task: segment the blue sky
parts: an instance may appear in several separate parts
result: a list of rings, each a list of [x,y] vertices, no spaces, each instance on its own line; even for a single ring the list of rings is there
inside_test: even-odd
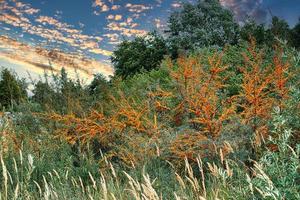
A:
[[[12,68],[24,77],[27,71],[35,76],[42,74],[44,70],[51,68],[55,71],[65,66],[72,74],[78,73],[83,77],[88,79],[94,73],[102,73],[106,75],[114,74],[109,62],[109,57],[117,44],[125,38],[131,38],[143,35],[148,31],[156,29],[159,31],[165,30],[168,17],[172,11],[180,9],[183,2],[192,2],[196,0],[187,0],[183,1],[177,0],[95,0],[0,0],[0,66]],[[243,21],[246,15],[250,15],[258,21],[268,23],[272,14],[278,16],[287,20],[291,26],[297,23],[300,12],[300,0],[220,0],[222,5],[232,10],[237,20]]]

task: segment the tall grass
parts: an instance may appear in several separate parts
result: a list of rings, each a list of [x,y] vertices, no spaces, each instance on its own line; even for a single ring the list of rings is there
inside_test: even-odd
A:
[[[173,166],[173,164],[167,161],[159,160],[149,161],[143,168],[136,168],[126,171],[118,166],[110,162],[103,156],[104,164],[95,171],[88,171],[85,176],[74,173],[74,169],[52,169],[44,172],[39,168],[43,167],[37,165],[37,159],[33,154],[26,152],[22,148],[18,153],[13,156],[9,155],[3,148],[3,142],[6,135],[2,133],[11,128],[7,123],[2,125],[1,134],[1,153],[0,157],[1,165],[1,175],[0,180],[1,184],[0,199],[6,200],[15,199],[102,199],[106,200],[111,199],[124,199],[149,200],[172,199],[180,200],[187,199],[195,199],[199,200],[212,199],[300,199],[299,168],[299,163],[300,149],[289,146],[292,131],[286,126],[286,122],[282,116],[274,116],[274,126],[273,131],[275,135],[281,133],[277,139],[271,140],[275,144],[281,144],[277,152],[267,151],[261,159],[255,163],[251,174],[244,165],[229,158],[224,158],[221,150],[217,160],[213,163],[205,162],[198,156],[195,164],[190,163],[186,158],[184,162],[184,166],[181,170]],[[35,171],[42,171],[38,176]],[[47,159],[42,161],[47,163]]]

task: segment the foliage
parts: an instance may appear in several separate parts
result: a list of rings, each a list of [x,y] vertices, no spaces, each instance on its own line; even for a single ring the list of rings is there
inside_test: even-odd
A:
[[[278,17],[274,16],[272,19],[272,21],[271,25],[270,30],[274,38],[275,37],[276,37],[280,39],[285,39],[289,41],[290,39],[290,29],[288,24],[285,20],[281,19]]]
[[[268,42],[270,38],[270,36],[269,32],[267,32],[264,24],[258,24],[253,20],[249,20],[241,27],[240,36],[241,34],[241,39],[248,41],[252,37],[256,40],[257,44],[265,44],[267,40]]]
[[[293,28],[290,28],[288,22],[283,19],[280,18],[276,16],[275,15],[272,19],[271,24],[268,26],[264,24],[258,24],[252,19],[248,19],[245,23],[241,28],[240,35],[241,39],[245,40],[246,41],[250,41],[251,37],[255,39],[258,45],[264,45],[270,47],[275,44],[279,44],[282,40],[287,42],[289,46],[297,48],[299,47],[297,38],[299,37],[299,25],[296,24]]]
[[[95,97],[95,99],[99,99],[104,100],[106,99],[109,93],[109,87],[107,79],[101,74],[96,74],[93,79],[88,88],[89,94]]]
[[[145,71],[149,71],[158,67],[167,51],[166,45],[164,39],[155,32],[142,37],[138,37],[131,41],[124,41],[118,45],[117,49],[113,53],[111,60],[113,65],[115,69],[115,74],[124,78],[128,77],[140,72]]]
[[[269,95],[270,91],[268,86],[271,84],[272,78],[271,80],[272,74],[271,76],[270,66],[263,66],[263,51],[257,52],[255,45],[255,41],[252,41],[252,43],[249,47],[248,52],[249,55],[245,54],[244,55],[245,64],[241,70],[243,74],[243,81],[241,85],[242,89],[240,95],[242,97],[240,105],[242,109],[242,113],[241,113],[244,123],[251,126],[253,130],[256,135],[257,140],[259,140],[261,136],[265,137],[266,131],[266,121],[270,116],[270,112],[272,108],[272,99]]]
[[[299,179],[300,103],[299,74],[300,55],[298,50],[290,47],[298,43],[291,40],[290,35],[297,35],[298,25],[292,30],[282,19],[274,18],[270,28],[250,22],[242,27],[239,44],[229,45],[237,41],[239,34],[237,24],[233,21],[231,13],[221,7],[217,1],[199,0],[196,5],[186,4],[182,11],[174,13],[170,19],[170,37],[168,41],[175,55],[179,47],[189,51],[163,59],[167,51],[164,39],[156,34],[152,34],[129,41],[124,41],[114,53],[113,57],[116,68],[116,76],[107,78],[100,74],[95,75],[91,83],[87,84],[70,78],[63,68],[59,74],[46,75],[33,85],[33,96],[26,101],[26,83],[7,70],[2,71],[0,82],[0,97],[1,105],[8,109],[13,103],[12,113],[0,113],[0,199],[158,199],[299,199]],[[207,21],[213,24],[203,23]]]
[[[256,163],[256,170],[257,176],[252,180],[250,184],[254,184],[258,195],[265,199],[296,199],[300,198],[299,193],[300,188],[299,185],[300,176],[299,175],[299,153],[300,155],[299,143],[294,149],[290,146],[292,138],[292,131],[287,125],[287,121],[281,114],[280,108],[274,111],[272,122],[273,126],[272,132],[274,136],[278,138],[271,138],[270,142],[277,146],[277,149],[269,149],[260,159],[259,163]]]
[[[182,99],[178,106],[183,108],[182,113],[185,113],[189,120],[197,130],[209,137],[215,138],[215,137],[219,136],[223,122],[229,119],[230,114],[234,113],[235,108],[230,105],[230,99],[220,95],[220,93],[224,87],[224,77],[221,77],[221,73],[225,71],[226,67],[222,62],[222,54],[215,53],[214,55],[208,58],[209,65],[207,70],[206,68],[198,62],[196,58],[179,58],[177,62],[178,70],[171,69],[171,75],[177,83],[177,93],[181,95],[180,99]]]
[[[32,100],[37,103],[38,103],[44,107],[43,109],[45,110],[49,110],[53,109],[54,102],[53,104],[54,98],[53,100],[54,94],[54,90],[53,90],[48,82],[47,78],[45,82],[44,82],[40,80],[35,84],[33,92]]]
[[[298,49],[299,51],[300,47],[300,41],[299,43],[300,39],[300,19],[299,19],[297,24],[295,26],[291,31],[291,39],[292,43],[291,41],[292,46]]]
[[[17,78],[16,74],[15,74],[4,68],[1,72],[0,81],[0,106],[8,109],[8,108],[14,104],[17,104],[27,99],[27,93],[26,89],[27,87],[24,81]]]
[[[85,159],[85,165],[80,168],[72,167],[67,155],[69,151],[60,144],[60,148],[41,147],[40,154],[29,149],[25,150],[21,148],[18,153],[9,155],[2,149],[0,156],[1,166],[1,174],[0,179],[1,185],[0,194],[2,199],[16,199],[20,198],[43,199],[132,199],[158,200],[163,199],[248,199],[299,199],[299,147],[293,148],[289,145],[291,138],[291,131],[288,127],[285,119],[278,111],[274,114],[272,131],[281,137],[270,140],[279,146],[278,150],[274,152],[269,150],[256,162],[253,169],[255,176],[250,177],[245,167],[238,162],[223,156],[222,150],[213,162],[207,162],[197,156],[195,165],[185,158],[182,171],[178,171],[172,163],[166,162],[159,157],[149,162],[143,167],[125,171],[114,163],[108,162],[106,157],[100,158],[105,161],[99,166],[88,166],[95,161],[89,158]],[[40,142],[44,144],[54,144],[47,142],[50,138],[42,138]],[[10,124],[10,128],[6,126],[5,130],[12,134],[13,128]],[[3,136],[3,128],[0,135]],[[26,147],[30,145],[25,143]]]
[[[198,0],[195,5],[189,4],[183,4],[183,10],[172,13],[169,19],[168,41],[170,46],[172,55],[176,55],[178,52],[178,50],[185,50],[192,51],[201,48],[209,46],[216,45],[222,47],[226,44],[236,44],[238,40],[238,24],[234,21],[232,13],[228,10],[224,8],[220,5],[219,1],[215,0]]]
[[[88,91],[88,98],[78,99],[79,107],[67,102],[71,108],[68,114],[60,111],[41,114],[43,118],[53,121],[53,125],[49,128],[54,130],[56,136],[67,141],[82,152],[92,149],[96,154],[101,148],[109,159],[117,161],[127,166],[140,165],[148,160],[156,157],[158,149],[162,158],[178,162],[186,157],[194,162],[198,154],[207,159],[214,159],[216,149],[225,149],[224,142],[228,140],[232,131],[239,131],[239,127],[243,127],[245,136],[241,134],[237,137],[237,148],[242,148],[241,144],[248,145],[253,142],[258,148],[269,134],[269,126],[270,112],[274,106],[279,106],[281,110],[285,109],[285,102],[289,96],[288,79],[290,72],[288,60],[283,57],[283,49],[279,48],[274,49],[271,54],[257,48],[253,39],[250,44],[240,52],[232,47],[221,51],[214,49],[203,51],[190,56],[181,56],[175,62],[170,59],[165,60],[161,68],[129,77],[125,81],[116,77],[108,82],[101,76],[96,76],[90,85],[78,91]],[[62,75],[57,80],[56,87],[53,87],[57,94],[65,96],[70,91],[70,96],[78,94],[71,89],[77,86]],[[240,53],[239,60],[231,61],[233,53]],[[230,92],[231,84],[238,89],[235,95]],[[73,112],[74,108],[82,108],[87,107],[87,111]],[[252,158],[258,155],[258,149],[253,149]],[[235,82],[227,81],[230,79],[239,81]],[[94,102],[98,102],[100,106],[95,106]],[[102,96],[101,92],[105,92],[105,96]],[[254,134],[254,141],[250,141]],[[230,126],[231,131],[226,132]]]
[[[43,110],[49,112],[53,111],[64,114],[68,114],[72,113],[78,115],[83,114],[83,110],[91,106],[87,102],[88,98],[90,98],[88,93],[89,91],[85,89],[79,79],[75,81],[69,78],[67,73],[63,67],[59,74],[53,74],[50,78],[46,73],[44,76],[44,80],[40,80],[36,83],[34,83],[33,96],[31,97],[32,101],[41,105]]]

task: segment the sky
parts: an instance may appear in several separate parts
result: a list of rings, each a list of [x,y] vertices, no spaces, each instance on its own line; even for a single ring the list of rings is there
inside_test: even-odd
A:
[[[36,79],[46,71],[58,72],[64,66],[71,77],[79,77],[88,81],[97,73],[101,73],[107,76],[113,75],[114,71],[109,60],[112,52],[122,40],[144,35],[149,31],[156,30],[160,32],[166,31],[168,17],[173,11],[181,9],[184,2],[192,3],[197,0],[75,0],[0,0],[0,67],[7,67],[13,69],[21,77],[29,77]],[[241,22],[249,15],[259,22],[268,23],[272,15],[278,16],[288,21],[291,27],[296,24],[300,15],[300,0],[220,0],[221,4],[233,12],[237,21]]]

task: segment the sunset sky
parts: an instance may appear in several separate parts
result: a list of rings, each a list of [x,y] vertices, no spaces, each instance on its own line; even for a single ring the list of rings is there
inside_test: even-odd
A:
[[[41,74],[46,70],[51,69],[57,72],[61,67],[65,67],[71,75],[75,76],[75,71],[84,79],[90,79],[94,73],[102,73],[108,76],[113,74],[113,70],[109,62],[109,58],[116,45],[125,38],[129,39],[138,36],[144,35],[147,31],[154,30],[163,31],[166,27],[167,19],[171,12],[180,8],[183,1],[173,0],[60,0],[0,0],[0,66],[7,67],[14,69],[20,76],[25,77],[30,73],[34,78]],[[300,15],[300,0],[220,0],[222,5],[232,10],[237,20],[242,22],[248,14],[260,22],[269,23],[271,14],[278,16],[287,20],[291,26],[296,24]]]

